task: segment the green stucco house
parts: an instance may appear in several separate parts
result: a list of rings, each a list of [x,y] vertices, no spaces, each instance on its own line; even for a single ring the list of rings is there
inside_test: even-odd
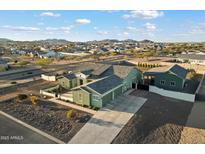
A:
[[[151,69],[144,73],[144,84],[151,85],[153,85],[157,87],[162,88],[166,90],[181,91],[182,91],[185,86],[186,77],[188,72],[186,69],[176,64],[169,67],[159,67]]]
[[[74,102],[76,102],[78,104],[100,108],[104,106],[108,103],[116,98],[123,93],[122,88],[123,84],[121,79],[115,75],[113,75],[102,79],[101,79],[95,82],[89,84],[78,89],[73,91],[73,96]]]
[[[73,91],[73,99],[75,103],[88,106],[92,106],[100,108],[104,106],[108,103],[115,99],[120,95],[121,95],[128,90],[132,88],[136,88],[137,84],[142,82],[142,75],[140,71],[134,67],[129,66],[111,65],[112,66],[107,65],[106,66],[102,66],[91,74],[90,78],[96,79],[94,81],[86,85],[81,87],[74,90]]]

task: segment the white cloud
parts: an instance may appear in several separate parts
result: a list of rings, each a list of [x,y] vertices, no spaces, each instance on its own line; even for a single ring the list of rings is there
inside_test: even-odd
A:
[[[85,24],[90,24],[91,22],[91,20],[87,19],[76,19],[75,23],[76,22],[78,24],[84,25]]]
[[[1,27],[4,27],[2,28],[8,29],[14,31],[25,31],[30,32],[35,31],[39,31],[40,29],[36,27],[32,27],[22,26],[14,26],[6,25]]]
[[[157,30],[157,28],[155,24],[150,23],[146,23],[144,26],[146,31],[152,32]]]
[[[165,14],[161,11],[151,10],[138,10],[134,11],[130,11],[129,14],[126,14],[122,16],[124,19],[134,18],[147,19],[152,19],[160,17],[164,15]]]
[[[48,27],[44,28],[47,30],[45,31],[54,32],[59,32],[70,33],[70,31],[72,27],[73,26],[68,26],[70,27]]]
[[[139,29],[135,27],[129,26],[125,28],[128,30],[131,31],[138,31]]]
[[[41,16],[54,17],[60,17],[61,15],[57,13],[49,12],[44,12],[39,15]]]
[[[98,31],[97,34],[102,35],[108,35],[110,33],[106,31]]]
[[[123,32],[124,35],[129,35],[129,33],[127,32]]]

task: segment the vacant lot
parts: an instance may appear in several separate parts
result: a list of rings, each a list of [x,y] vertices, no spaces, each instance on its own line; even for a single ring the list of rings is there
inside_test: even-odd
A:
[[[142,107],[127,124],[118,135],[114,140],[113,143],[140,143],[138,144],[147,143],[153,143],[160,144],[158,143],[170,144],[179,143],[183,129],[186,124],[186,122],[192,108],[193,104],[188,102],[185,102],[169,98],[145,91],[136,90],[132,94],[140,97],[144,97],[148,99]]]
[[[16,98],[14,99],[8,100],[0,103],[0,110],[1,110],[37,128],[61,140],[65,142],[68,142],[83,126],[86,122],[90,119],[91,115],[87,113],[80,111],[75,110],[76,115],[72,118],[67,118],[67,112],[72,109],[70,108],[47,101],[43,100],[37,100],[37,104],[35,105],[31,103],[30,99],[27,99],[19,102]]]
[[[195,102],[190,115],[189,116],[187,121],[186,126],[183,131],[182,134],[180,141],[180,143],[185,144],[200,144],[205,143],[205,109],[205,102]]]

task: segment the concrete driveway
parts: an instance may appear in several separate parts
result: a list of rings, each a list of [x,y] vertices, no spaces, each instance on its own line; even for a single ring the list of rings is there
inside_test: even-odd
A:
[[[38,134],[27,128],[7,118],[2,115],[0,115],[0,144],[52,144],[56,143],[52,141],[39,134]]]
[[[69,143],[74,144],[108,144],[112,142],[112,141],[118,134],[125,125],[131,118],[142,106],[146,101],[146,99],[139,97],[129,95],[127,96],[120,96],[110,104],[109,104],[105,107],[99,110],[83,128],[73,137]]]

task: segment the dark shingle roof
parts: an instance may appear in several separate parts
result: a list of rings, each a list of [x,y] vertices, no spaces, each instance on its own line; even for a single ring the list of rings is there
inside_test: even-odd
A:
[[[80,72],[85,75],[90,75],[93,71],[94,70],[91,69],[82,71]]]
[[[95,91],[100,94],[103,94],[112,89],[120,85],[121,83],[122,85],[122,79],[115,75],[114,75],[107,77],[92,83],[87,85],[86,87]]]
[[[63,76],[68,79],[72,79],[76,78],[76,75],[74,74],[67,74]]]
[[[144,75],[154,75],[162,73],[171,72],[178,76],[179,77],[185,79],[188,72],[186,69],[176,64],[171,66],[165,67],[161,67],[153,68],[145,72]]]
[[[105,71],[111,67],[111,65],[103,64],[102,64],[91,73],[94,75],[100,75],[105,72]]]
[[[127,77],[130,72],[134,69],[134,67],[128,66],[113,65],[113,73],[118,76],[118,77],[123,78]]]
[[[176,64],[175,66],[174,64],[174,66],[170,68],[171,73],[172,72],[181,78],[185,79],[188,72],[186,69]]]

